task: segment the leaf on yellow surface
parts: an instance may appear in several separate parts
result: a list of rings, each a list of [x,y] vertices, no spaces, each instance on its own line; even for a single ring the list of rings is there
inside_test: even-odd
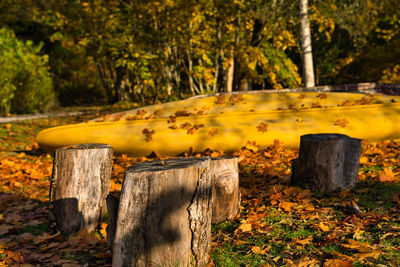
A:
[[[213,136],[218,133],[218,128],[214,127],[209,130],[209,135]]]
[[[142,130],[142,132],[145,137],[145,141],[148,142],[152,140],[152,136],[156,133],[155,132],[154,130],[150,130],[146,128]]]
[[[326,99],[327,98],[327,94],[325,93],[321,93],[316,96],[321,99]]]
[[[311,108],[322,108],[322,105],[318,102],[314,102],[313,104],[312,102]]]
[[[234,103],[235,103],[239,102],[243,100],[243,96],[240,94],[234,94],[236,95],[232,95],[229,100]]]
[[[260,123],[259,126],[258,124],[256,128],[258,129],[256,130],[263,132],[263,133],[268,131],[269,125],[265,123],[261,122],[263,123]]]
[[[220,95],[216,97],[216,102],[214,102],[218,105],[224,104],[226,102],[226,98],[225,95]]]
[[[347,127],[345,126],[350,122],[345,118],[341,118],[343,119],[339,119],[334,122],[334,125],[339,126],[343,128]]]
[[[304,94],[298,94],[300,95],[296,98],[300,99],[304,99],[306,95]]]
[[[156,116],[158,116],[162,115],[162,110],[160,109],[156,109],[158,110],[155,110],[153,114]]]

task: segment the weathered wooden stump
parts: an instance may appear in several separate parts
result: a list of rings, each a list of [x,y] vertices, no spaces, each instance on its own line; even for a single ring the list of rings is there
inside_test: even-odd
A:
[[[50,190],[51,217],[55,220],[57,229],[64,235],[74,233],[84,229],[92,232],[98,225],[103,216],[106,214],[106,198],[110,189],[110,179],[111,175],[113,150],[111,146],[103,144],[81,144],[61,148],[56,150],[54,159]]]
[[[302,184],[312,189],[324,192],[328,192],[340,189],[345,189],[354,187],[357,181],[359,161],[361,152],[361,140],[357,139],[341,134],[310,134],[301,136],[300,144],[299,157],[292,161],[292,175],[291,180],[292,184]]]
[[[149,162],[133,165],[126,171],[120,198],[117,218],[115,235],[113,243],[113,266],[148,266],[152,265],[163,266],[202,266],[208,262],[208,254],[211,242],[211,214],[212,210],[211,199],[212,184],[209,167],[210,163],[210,158],[182,158]]]
[[[225,220],[230,220],[236,217],[239,210],[240,204],[239,178],[238,171],[238,161],[236,157],[216,157],[211,159],[210,165],[212,184],[213,182],[212,199],[213,203],[212,216],[212,223],[218,223]]]

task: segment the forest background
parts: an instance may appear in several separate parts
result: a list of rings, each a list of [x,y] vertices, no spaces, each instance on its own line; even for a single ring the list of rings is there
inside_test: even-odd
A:
[[[299,8],[298,1],[290,0],[218,0],[214,1],[198,0],[159,0],[155,1],[125,0],[110,1],[100,0],[83,1],[51,0],[0,0],[0,67],[3,71],[0,75],[0,113],[22,113],[43,111],[55,106],[115,103],[127,101],[142,105],[175,100],[194,95],[227,91],[291,88],[303,87],[301,61]],[[308,8],[311,27],[315,80],[317,85],[369,82],[400,83],[400,11],[397,0],[338,0],[324,1],[310,0]]]

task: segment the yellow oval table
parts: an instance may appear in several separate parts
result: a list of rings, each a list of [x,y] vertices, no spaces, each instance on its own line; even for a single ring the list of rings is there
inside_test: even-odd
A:
[[[191,148],[196,151],[202,151],[208,148],[213,150],[232,151],[238,150],[249,141],[255,141],[258,145],[265,146],[272,144],[276,138],[288,147],[297,148],[302,134],[337,133],[346,134],[352,137],[374,141],[400,138],[400,98],[395,96],[371,95],[356,93],[256,93],[224,94],[216,96],[200,97],[140,108],[105,116],[86,123],[56,127],[44,130],[38,134],[37,141],[42,149],[49,152],[61,146],[85,143],[105,143],[113,146],[116,153],[123,153],[134,156],[146,156],[154,152],[164,156],[175,156]]]

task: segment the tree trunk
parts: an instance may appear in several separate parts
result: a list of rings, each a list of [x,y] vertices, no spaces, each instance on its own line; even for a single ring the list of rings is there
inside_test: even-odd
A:
[[[236,217],[239,210],[240,204],[239,178],[238,171],[238,161],[236,157],[219,157],[217,158],[211,158],[210,166],[212,183],[213,184],[212,197],[212,223],[218,223],[225,220],[230,220]]]
[[[304,84],[307,88],[315,86],[314,74],[313,65],[312,48],[311,39],[310,26],[308,16],[308,0],[299,0],[300,20],[301,47],[303,56],[302,58],[303,68],[303,74]]]
[[[85,229],[92,232],[99,224],[106,211],[106,198],[110,189],[110,179],[111,175],[113,150],[111,146],[103,144],[83,144],[60,148],[56,150],[54,159],[50,190],[50,195],[51,211],[55,218],[56,226],[64,236]]]
[[[233,87],[234,75],[234,54],[232,51],[230,54],[230,58],[228,59],[229,63],[229,66],[226,72],[226,92],[232,92]]]
[[[113,243],[113,266],[187,266],[191,265],[200,266],[205,265],[208,261],[208,254],[211,242],[211,211],[212,213],[210,162],[209,158],[182,158],[149,162],[133,165],[126,171],[120,198],[115,236]]]
[[[292,175],[291,180],[292,184],[302,184],[312,189],[324,192],[328,192],[340,189],[345,189],[354,187],[357,181],[359,160],[361,152],[361,140],[353,138],[340,134],[310,134],[301,136],[299,157],[292,161]]]

